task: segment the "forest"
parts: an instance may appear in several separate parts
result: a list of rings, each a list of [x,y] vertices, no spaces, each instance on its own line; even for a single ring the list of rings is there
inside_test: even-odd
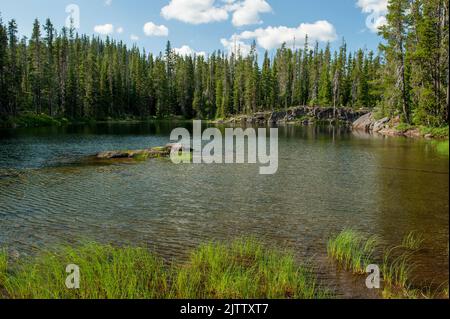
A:
[[[390,0],[386,25],[380,28],[381,43],[377,52],[361,49],[350,53],[344,40],[337,50],[332,50],[330,43],[322,47],[306,38],[301,48],[291,48],[284,45],[275,52],[265,52],[263,59],[259,58],[255,43],[249,55],[243,55],[238,47],[233,53],[217,51],[207,56],[182,56],[175,53],[170,44],[157,56],[136,47],[129,48],[123,43],[110,38],[91,37],[79,34],[72,28],[56,29],[49,19],[43,25],[35,19],[31,37],[19,38],[16,20],[3,22],[0,15],[0,119],[5,120],[27,114],[43,114],[56,118],[104,120],[129,117],[144,118],[162,118],[175,117],[209,119],[227,118],[234,115],[289,108],[300,105],[363,108],[373,109],[377,117],[400,116],[404,123],[436,127],[447,125],[449,97],[449,55],[448,2],[444,0]]]

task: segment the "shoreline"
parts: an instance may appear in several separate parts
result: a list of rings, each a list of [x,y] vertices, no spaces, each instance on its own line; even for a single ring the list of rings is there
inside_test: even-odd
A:
[[[145,246],[118,246],[86,241],[73,245],[60,245],[44,250],[25,260],[19,255],[0,248],[0,299],[42,298],[47,299],[147,298],[154,299],[180,298],[233,299],[338,299],[338,289],[320,277],[314,264],[299,260],[292,249],[280,249],[275,246],[264,244],[255,238],[242,237],[228,242],[212,241],[201,244],[190,252],[187,260],[168,261]],[[373,297],[380,299],[448,299],[448,285],[444,283],[430,287],[414,282],[412,267],[397,263],[398,258],[407,261],[424,247],[423,235],[412,232],[404,237],[400,246],[396,246],[400,254],[393,255],[389,252],[377,257],[378,253],[387,250],[375,236],[368,238],[350,229],[331,236],[327,243],[327,258],[332,265],[343,275],[364,281],[367,266],[376,263],[380,265],[383,284],[374,292]],[[79,288],[74,290],[67,287],[66,275],[63,271],[67,265],[74,265],[82,275]],[[225,284],[217,287],[217,281]],[[111,272],[112,268],[120,271]]]
[[[449,127],[441,127],[411,126],[400,122],[398,118],[391,119],[387,118],[379,120],[375,120],[372,113],[365,110],[356,111],[348,109],[338,109],[340,116],[334,117],[330,116],[331,108],[315,107],[298,107],[284,111],[262,112],[256,113],[252,115],[238,115],[224,119],[202,119],[203,122],[209,125],[238,125],[242,126],[255,125],[284,126],[282,125],[308,126],[327,125],[339,127],[340,126],[348,127],[352,130],[359,131],[364,131],[369,134],[391,137],[403,137],[417,139],[437,140],[444,141],[449,139]],[[40,115],[28,114],[18,117],[0,121],[0,129],[4,130],[11,129],[19,129],[72,126],[84,125],[113,124],[141,124],[158,122],[189,123],[197,119],[188,119],[177,117],[155,118],[157,117],[139,118],[127,117],[114,119],[90,120],[70,120],[65,118],[53,117],[44,114]]]

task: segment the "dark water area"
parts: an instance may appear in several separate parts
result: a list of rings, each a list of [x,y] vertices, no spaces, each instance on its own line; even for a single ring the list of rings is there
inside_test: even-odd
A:
[[[326,244],[329,237],[349,227],[368,235],[377,235],[384,245],[399,245],[404,235],[412,231],[421,232],[425,239],[424,248],[413,257],[416,267],[414,281],[430,284],[448,282],[449,200],[449,158],[430,141],[374,136],[331,127],[308,127],[288,126],[279,128],[279,169],[276,175],[259,175],[259,165],[175,165],[168,159],[159,159],[130,164],[94,165],[83,162],[85,157],[101,151],[146,148],[168,144],[171,130],[179,125],[161,122],[148,124],[76,126],[56,128],[0,130],[0,246],[28,255],[62,243],[76,243],[86,239],[106,243],[147,246],[169,260],[186,258],[188,251],[206,241],[231,239],[242,236],[254,236],[269,245],[292,249],[300,260],[310,260],[316,265],[320,280],[343,296],[354,298],[372,296],[365,287],[365,279],[336,271],[326,256]],[[186,128],[192,129],[192,124],[186,124]]]

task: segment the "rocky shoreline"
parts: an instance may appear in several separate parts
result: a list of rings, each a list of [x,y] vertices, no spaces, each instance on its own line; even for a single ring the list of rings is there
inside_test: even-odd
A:
[[[360,117],[369,113],[369,110],[355,110],[348,108],[341,108],[335,109],[332,107],[313,107],[302,106],[292,108],[286,111],[258,112],[251,115],[244,115],[238,116],[224,120],[219,120],[212,122],[216,124],[234,124],[243,125],[247,124],[254,125],[267,125],[290,124],[310,125],[327,123],[328,124],[339,124],[350,125]]]
[[[258,112],[251,115],[242,115],[223,120],[212,121],[213,124],[253,125],[282,125],[286,124],[309,125],[322,124],[347,126],[352,129],[358,131],[362,131],[372,134],[378,134],[386,136],[400,136],[414,138],[421,138],[423,137],[428,139],[439,138],[439,136],[435,136],[431,133],[423,133],[420,128],[406,126],[402,124],[399,117],[376,119],[373,113],[366,109],[355,110],[350,108],[317,107],[299,106],[290,109],[286,111]]]
[[[372,113],[367,113],[358,119],[353,123],[352,128],[355,130],[365,131],[367,133],[378,134],[386,136],[396,136],[414,138],[424,138],[431,139],[437,137],[430,133],[423,133],[420,129],[416,127],[402,126],[401,122],[400,117],[392,118],[388,118],[388,117],[377,120]]]

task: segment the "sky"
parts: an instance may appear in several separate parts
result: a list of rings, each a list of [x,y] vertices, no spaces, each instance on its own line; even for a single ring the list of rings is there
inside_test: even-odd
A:
[[[46,18],[50,18],[57,29],[61,29],[71,18],[80,34],[96,35],[104,38],[108,36],[157,54],[165,49],[168,39],[179,54],[206,54],[220,49],[231,53],[239,48],[243,54],[249,51],[251,43],[255,40],[259,54],[267,50],[272,52],[284,42],[291,47],[302,47],[307,33],[311,41],[318,41],[322,47],[329,41],[333,48],[338,48],[344,37],[349,49],[354,51],[360,48],[376,51],[380,40],[376,28],[384,23],[388,0],[67,0],[0,0],[0,14],[4,22],[14,18],[18,23],[20,36],[30,36],[34,19],[38,18],[43,25]]]

